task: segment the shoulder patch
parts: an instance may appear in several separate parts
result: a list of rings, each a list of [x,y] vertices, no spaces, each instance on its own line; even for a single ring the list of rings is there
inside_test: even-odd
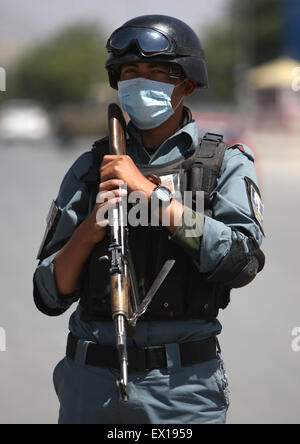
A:
[[[229,147],[231,149],[233,149],[237,150],[237,149],[243,154],[251,160],[253,161],[255,160],[255,156],[253,151],[246,145],[241,143],[237,143]]]
[[[253,216],[256,221],[260,227],[264,236],[265,236],[264,229],[264,206],[262,201],[260,192],[255,182],[248,177],[245,177],[245,179],[247,190],[250,205],[252,213]]]
[[[46,219],[46,224],[47,224],[44,236],[40,247],[37,256],[37,260],[41,260],[43,256],[45,246],[49,243],[52,238],[57,225],[62,213],[58,206],[57,206],[55,201],[52,201],[48,215]]]

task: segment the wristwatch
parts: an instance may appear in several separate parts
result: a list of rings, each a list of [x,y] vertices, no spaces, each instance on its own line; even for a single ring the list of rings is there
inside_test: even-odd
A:
[[[151,197],[151,199],[153,195],[157,199],[158,199],[160,207],[164,202],[164,204],[171,203],[173,196],[172,192],[166,187],[162,186],[157,186],[152,192]]]

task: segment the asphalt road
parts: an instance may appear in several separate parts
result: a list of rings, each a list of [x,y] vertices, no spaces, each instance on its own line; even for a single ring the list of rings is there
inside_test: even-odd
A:
[[[263,246],[268,260],[264,272],[247,288],[233,292],[231,307],[219,317],[224,327],[221,342],[230,380],[231,392],[231,405],[228,423],[260,423],[277,424],[300,423],[300,387],[299,383],[300,353],[292,351],[292,330],[300,324],[299,220],[300,216],[299,196],[300,190],[300,137],[277,138],[266,135],[250,136],[258,154],[261,183],[266,211],[265,220],[266,238]],[[58,318],[49,318],[36,311],[32,301],[32,277],[36,264],[35,258],[45,226],[45,219],[51,200],[56,197],[59,185],[66,170],[80,153],[87,149],[89,143],[81,143],[73,150],[60,150],[52,146],[0,146],[0,187],[1,191],[0,210],[1,219],[0,279],[1,284],[0,327],[6,331],[6,351],[0,351],[0,424],[56,424],[58,414],[58,404],[52,385],[52,370],[64,354],[69,312]]]

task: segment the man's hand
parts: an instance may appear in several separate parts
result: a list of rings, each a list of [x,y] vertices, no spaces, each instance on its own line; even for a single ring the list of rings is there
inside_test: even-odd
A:
[[[107,155],[103,157],[102,165],[100,169],[101,181],[105,182],[111,179],[119,179],[125,182],[127,185],[128,192],[136,191],[140,191],[145,193],[149,199],[152,191],[155,187],[155,185],[145,178],[139,170],[129,155],[124,155],[119,156],[113,155]]]
[[[107,232],[107,228],[109,221],[107,218],[107,213],[110,207],[115,207],[120,200],[120,196],[127,196],[127,191],[119,187],[125,183],[121,180],[117,179],[111,179],[100,183],[99,187],[99,191],[93,211],[91,214],[82,225],[85,225],[84,229],[87,237],[91,239],[93,243],[97,243],[101,241],[105,236]],[[101,212],[98,210],[102,210]]]
[[[55,276],[58,290],[61,295],[67,295],[73,293],[76,289],[79,276],[84,265],[95,245],[103,240],[107,233],[107,227],[109,222],[106,216],[107,210],[111,207],[116,205],[119,201],[121,196],[127,195],[125,190],[119,188],[123,181],[119,180],[109,180],[100,184],[96,203],[92,212],[88,218],[83,221],[75,231],[72,236],[62,249],[57,254],[54,260]],[[101,208],[102,218],[97,217]]]
[[[156,186],[156,185],[146,178],[143,175],[136,166],[131,158],[127,155],[115,156],[117,155],[105,155],[100,170],[102,184],[100,186],[100,191],[112,189],[113,188],[107,188],[110,183],[115,183],[117,182],[111,179],[119,179],[127,184],[127,192],[138,191],[145,193],[150,202],[152,192]],[[172,233],[175,232],[181,219],[185,207],[179,202],[173,199],[169,206],[159,211],[159,218],[162,219],[164,213],[164,221],[170,221],[167,225],[168,230]]]

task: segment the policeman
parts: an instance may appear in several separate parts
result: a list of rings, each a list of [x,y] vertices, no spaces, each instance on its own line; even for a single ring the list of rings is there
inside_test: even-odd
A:
[[[108,57],[106,65],[111,86],[118,90],[121,105],[131,118],[128,125],[127,156],[109,156],[107,138],[96,142],[92,150],[80,156],[66,174],[49,216],[47,230],[39,255],[39,263],[34,278],[34,300],[40,311],[53,317],[64,312],[75,302],[80,301],[70,319],[66,357],[54,369],[54,386],[60,402],[59,423],[146,424],[225,424],[229,403],[227,379],[217,339],[222,328],[217,318],[219,310],[228,306],[231,289],[247,285],[264,266],[264,256],[259,247],[263,236],[263,208],[257,183],[253,152],[245,145],[226,146],[221,136],[209,133],[199,142],[197,127],[190,111],[182,102],[197,88],[206,88],[208,84],[205,58],[199,39],[190,27],[178,19],[160,15],[147,15],[130,20],[112,34],[107,43]],[[115,337],[110,308],[109,289],[109,267],[103,258],[107,252],[107,219],[97,217],[99,207],[114,205],[123,193],[119,186],[126,182],[127,192],[142,191],[149,203],[153,197],[162,201],[158,217],[168,216],[169,224],[156,226],[129,226],[129,239],[140,299],[145,297],[167,259],[174,258],[175,265],[162,280],[146,313],[138,320],[135,336],[128,340],[129,372],[129,403],[123,403],[116,385],[119,365],[115,348]],[[179,191],[192,191],[191,206],[175,197]],[[198,190],[204,198],[204,212],[194,207]],[[108,198],[105,203],[96,199],[97,194]],[[192,220],[193,234],[189,234]]]

